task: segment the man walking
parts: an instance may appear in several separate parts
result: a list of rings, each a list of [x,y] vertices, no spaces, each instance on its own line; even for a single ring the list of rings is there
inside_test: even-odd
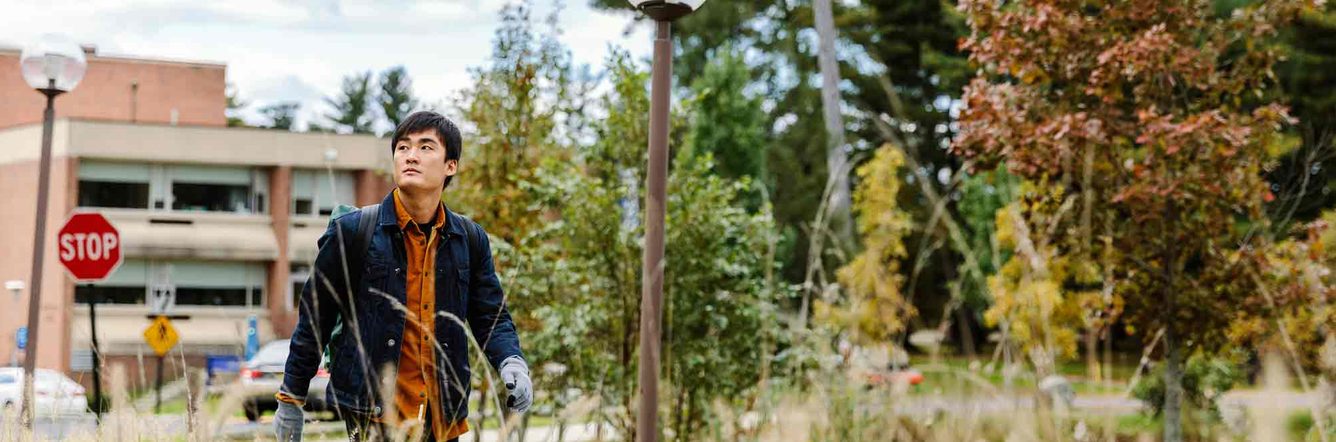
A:
[[[514,412],[525,412],[533,399],[529,371],[494,268],[488,239],[481,226],[448,210],[440,198],[458,170],[462,144],[459,130],[450,120],[433,112],[415,112],[400,124],[391,138],[395,189],[378,204],[335,218],[321,238],[312,276],[303,287],[299,303],[299,321],[293,333],[275,420],[276,433],[280,441],[300,440],[303,418],[301,407],[324,353],[328,353],[329,386],[325,396],[345,421],[350,441],[381,440],[390,434],[421,435],[423,441],[451,441],[466,432],[470,383],[468,326],[490,365],[497,369],[508,391],[507,406]],[[398,420],[399,428],[386,425]]]

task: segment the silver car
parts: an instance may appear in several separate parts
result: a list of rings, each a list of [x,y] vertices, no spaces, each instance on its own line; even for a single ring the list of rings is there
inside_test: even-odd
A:
[[[83,387],[60,372],[38,368],[36,372],[36,381],[34,385],[34,412],[39,415],[74,415],[87,413],[89,403]],[[0,367],[0,402],[6,410],[17,410],[23,402],[24,369],[16,367]]]
[[[245,362],[240,371],[240,382],[246,388],[247,398],[244,408],[247,419],[256,422],[263,412],[277,409],[277,401],[274,396],[282,384],[285,364],[289,353],[289,340],[277,340],[264,345],[249,361]],[[325,392],[329,379],[329,373],[322,364],[316,375],[311,381],[306,397],[306,409],[312,411],[328,411],[333,410],[325,402]]]

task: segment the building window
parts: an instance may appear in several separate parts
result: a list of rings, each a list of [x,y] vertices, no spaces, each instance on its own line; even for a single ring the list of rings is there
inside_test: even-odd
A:
[[[287,299],[287,307],[288,311],[296,311],[304,284],[310,278],[310,265],[297,264],[290,267],[289,288]]]
[[[155,279],[159,283],[169,283],[176,287],[175,304],[181,306],[259,307],[264,305],[263,299],[264,287],[267,271],[264,264],[251,262],[174,260],[156,262],[157,273]]]
[[[75,302],[82,304],[94,301],[105,304],[145,304],[146,286],[90,286],[80,285],[75,287]]]
[[[115,208],[130,208],[145,209],[149,207],[150,167],[146,164],[85,160],[80,162],[78,170],[79,179],[78,186],[78,204],[82,207]]]
[[[292,214],[302,216],[329,216],[338,205],[343,204],[350,205],[355,204],[355,178],[353,173],[349,171],[332,171],[308,169],[297,169],[292,172]]]
[[[250,186],[225,185],[221,184],[203,184],[174,182],[172,186],[173,201],[171,210],[229,212],[248,213],[252,212],[250,205]]]
[[[304,199],[293,199],[293,214],[301,214],[306,215],[313,214],[313,201],[308,198]]]
[[[267,213],[266,203],[269,184],[269,171],[261,168],[230,166],[214,166],[120,162],[92,160],[84,160],[79,163],[79,206],[89,207],[244,213]]]
[[[261,300],[263,291],[263,287],[181,287],[176,288],[176,305],[203,306],[258,306],[262,304]]]
[[[93,181],[81,179],[78,184],[78,198],[80,207],[119,208],[132,208],[143,209],[148,208],[148,191],[149,187],[147,183],[130,183],[103,181]]]
[[[170,200],[170,210],[245,213],[263,213],[262,202],[267,191],[267,175],[259,170],[247,167],[178,165],[162,165],[162,184],[168,187],[170,195],[163,195]]]
[[[147,306],[149,293],[161,293],[167,288],[174,288],[174,306],[208,306],[250,308],[263,307],[267,272],[265,263],[256,262],[214,261],[190,260],[150,260],[131,258],[125,260],[121,267],[106,280],[90,285],[77,285],[75,292],[75,301],[83,304],[93,299],[100,303]]]

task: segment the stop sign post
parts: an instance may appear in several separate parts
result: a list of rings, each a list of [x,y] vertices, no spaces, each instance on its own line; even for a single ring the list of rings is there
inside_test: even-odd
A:
[[[59,260],[73,278],[81,283],[90,283],[104,280],[114,272],[124,261],[119,233],[102,214],[95,212],[74,212],[57,234],[57,253]],[[93,359],[93,376],[95,396],[95,404],[93,410],[99,422],[103,406],[100,377],[101,356],[97,339],[95,297],[88,297]],[[161,362],[159,362],[159,377],[161,370]]]
[[[122,247],[118,231],[98,212],[77,212],[72,214],[57,234],[57,249],[59,260],[73,278],[82,283],[89,283],[103,280],[113,273],[123,261]]]

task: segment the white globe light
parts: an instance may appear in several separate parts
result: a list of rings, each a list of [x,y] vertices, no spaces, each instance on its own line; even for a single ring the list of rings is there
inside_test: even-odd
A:
[[[663,21],[672,21],[688,14],[700,8],[703,4],[705,0],[629,0],[633,7],[640,10],[653,19]]]
[[[629,0],[634,7],[639,8],[646,4],[655,3],[660,3],[679,4],[687,6],[693,11],[699,8],[703,4],[705,0]]]
[[[87,65],[82,49],[76,45],[61,37],[53,35],[45,35],[37,42],[25,48],[22,52],[20,59],[22,74],[26,82],[35,89],[53,89],[65,92],[72,90],[82,79],[86,71]]]

